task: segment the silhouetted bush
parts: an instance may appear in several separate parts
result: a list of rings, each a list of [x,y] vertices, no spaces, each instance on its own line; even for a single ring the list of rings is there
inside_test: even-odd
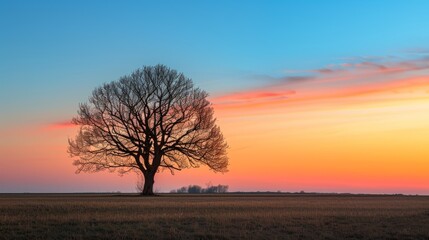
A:
[[[188,193],[188,191],[187,187],[183,187],[179,189],[177,189],[177,193]]]
[[[201,187],[197,185],[190,185],[188,188],[188,193],[201,193],[202,191],[202,187]]]
[[[216,186],[212,186],[210,185],[206,187],[208,188],[202,188],[201,186],[195,185],[190,185],[187,187],[182,187],[176,190],[173,190],[169,192],[172,193],[190,193],[194,194],[203,193],[224,193],[228,192],[229,185],[220,185],[220,184]]]

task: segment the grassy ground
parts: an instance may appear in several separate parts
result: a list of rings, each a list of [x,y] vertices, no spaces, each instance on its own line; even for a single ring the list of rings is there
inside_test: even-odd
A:
[[[248,194],[206,195],[163,195],[156,197],[143,198],[134,196],[96,194],[96,195],[83,194],[43,195],[32,194],[22,195],[5,195],[0,195],[0,239],[93,239],[97,238],[108,239],[429,239],[429,197],[404,196],[292,195],[252,195]]]

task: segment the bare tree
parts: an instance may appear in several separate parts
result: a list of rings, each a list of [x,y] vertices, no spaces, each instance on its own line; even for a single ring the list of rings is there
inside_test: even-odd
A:
[[[80,130],[74,139],[69,139],[69,152],[72,157],[77,157],[73,164],[77,167],[77,172],[94,172],[106,170],[113,171],[118,170],[121,175],[134,170],[140,171],[144,177],[144,186],[141,195],[153,195],[153,187],[155,174],[161,169],[169,169],[173,174],[174,170],[205,165],[215,172],[227,172],[228,158],[226,153],[227,145],[213,115],[213,108],[207,99],[208,93],[195,87],[190,79],[163,65],[158,65],[136,70],[131,74],[97,88],[93,91],[87,103],[80,104],[77,117],[72,122],[80,126]]]

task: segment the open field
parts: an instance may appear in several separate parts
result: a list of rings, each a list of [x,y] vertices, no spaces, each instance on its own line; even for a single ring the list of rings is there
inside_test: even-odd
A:
[[[92,239],[96,238],[125,239],[429,239],[429,197],[417,196],[380,196],[334,195],[251,194],[199,195],[173,195],[167,194],[155,197],[144,198],[128,195],[84,194],[4,194],[0,196],[0,239]]]

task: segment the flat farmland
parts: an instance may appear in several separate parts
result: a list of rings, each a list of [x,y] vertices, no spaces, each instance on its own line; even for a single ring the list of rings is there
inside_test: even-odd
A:
[[[429,239],[429,196],[330,195],[294,194],[234,194],[212,195],[188,195],[164,194],[154,197],[141,197],[130,195],[94,194],[0,194],[0,239]]]

